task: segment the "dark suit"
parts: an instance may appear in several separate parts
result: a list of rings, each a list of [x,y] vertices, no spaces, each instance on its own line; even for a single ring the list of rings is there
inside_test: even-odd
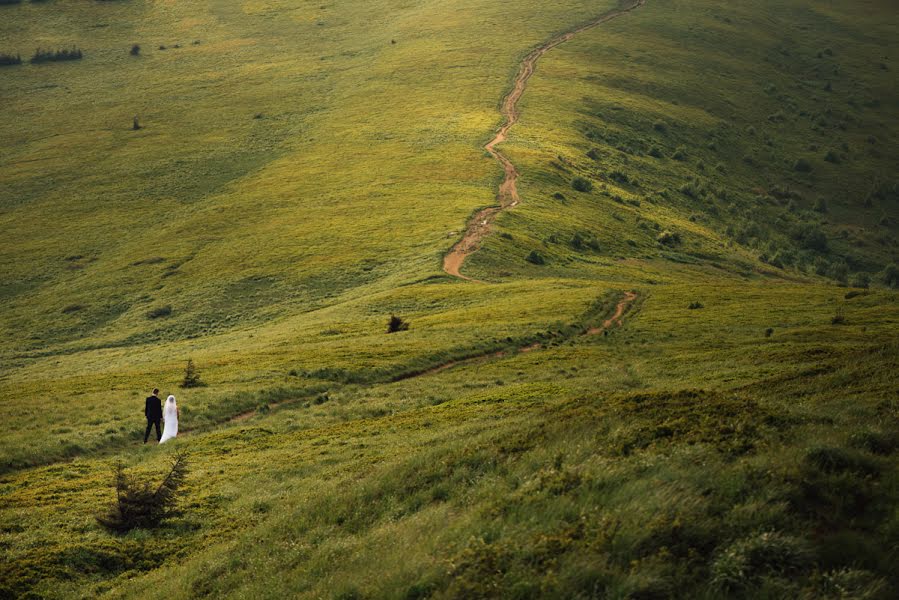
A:
[[[156,429],[157,441],[161,440],[161,430],[162,406],[161,399],[154,395],[146,398],[145,405],[145,414],[147,421],[144,443],[146,443],[150,435],[151,429],[154,424]]]

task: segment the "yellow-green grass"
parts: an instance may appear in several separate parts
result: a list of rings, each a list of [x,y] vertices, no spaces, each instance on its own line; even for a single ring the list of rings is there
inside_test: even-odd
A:
[[[874,275],[895,256],[895,83],[879,64],[895,40],[896,20],[887,3],[770,3],[652,2],[543,56],[522,102],[523,116],[503,150],[518,164],[523,204],[500,216],[493,234],[462,270],[491,284],[459,282],[440,274],[440,255],[455,241],[473,209],[492,203],[500,169],[483,151],[518,59],[544,39],[607,10],[613,2],[467,2],[36,3],[1,8],[0,53],[78,44],[83,61],[4,67],[0,197],[2,293],[0,361],[2,591],[64,597],[110,595],[280,597],[672,596],[826,597],[845,585],[888,598],[896,535],[897,295],[877,283],[870,291],[840,287],[814,273],[817,258]],[[92,520],[111,496],[112,465],[122,460],[141,475],[158,479],[171,446],[191,451],[193,466],[181,516],[159,530],[111,537]],[[722,584],[720,557],[769,530],[813,551],[812,561]],[[183,437],[162,448],[140,446],[142,398],[153,385],[180,397]],[[639,292],[621,327],[604,336],[576,335],[605,314],[624,289]],[[827,232],[828,253],[798,248],[791,229],[804,222]],[[207,388],[177,389],[188,356],[195,361]],[[838,166],[822,160],[823,151],[845,140],[852,151]],[[850,466],[829,472],[816,462],[821,445]],[[807,72],[839,66],[830,93]],[[399,381],[393,379],[484,352],[485,357]],[[409,332],[384,333],[391,313],[411,321]],[[798,260],[781,268],[758,260],[791,252]],[[575,174],[596,183],[589,195],[570,189]],[[800,154],[812,161],[812,175],[791,170]],[[681,233],[681,244],[659,244],[663,229]],[[741,238],[746,222],[755,220],[765,235]],[[543,267],[523,260],[534,249],[547,256]],[[694,177],[700,201],[679,191]],[[575,232],[599,246],[573,247]],[[150,310],[168,305],[172,315],[148,318]],[[666,158],[646,156],[650,144],[662,146]],[[629,175],[627,185],[608,178],[615,169]],[[825,195],[829,213],[810,210]],[[811,127],[808,110],[829,123]],[[670,158],[683,144],[687,160]],[[516,352],[536,340],[542,349]]]

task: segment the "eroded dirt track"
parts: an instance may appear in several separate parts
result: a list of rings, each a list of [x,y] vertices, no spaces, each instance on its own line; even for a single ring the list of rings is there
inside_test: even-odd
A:
[[[646,0],[633,0],[628,2],[623,2],[621,7],[614,9],[579,27],[559,35],[541,45],[528,54],[521,62],[511,90],[503,100],[501,110],[503,122],[496,134],[484,147],[487,152],[500,163],[504,171],[504,178],[498,189],[497,198],[497,205],[483,209],[474,215],[467,225],[466,230],[462,237],[444,257],[443,267],[446,273],[465,280],[474,280],[460,273],[466,257],[477,249],[496,217],[501,211],[516,206],[521,201],[517,189],[517,180],[519,173],[508,157],[498,150],[497,146],[507,139],[509,130],[519,119],[518,103],[526,88],[527,82],[534,73],[538,59],[550,50],[572,38],[579,33],[602,24],[627,13],[643,5]]]

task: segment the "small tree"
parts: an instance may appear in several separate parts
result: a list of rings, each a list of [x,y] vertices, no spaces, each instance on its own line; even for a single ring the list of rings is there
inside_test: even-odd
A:
[[[201,387],[205,385],[200,379],[200,375],[193,362],[192,359],[188,359],[183,380],[180,387],[185,388]]]
[[[524,259],[533,264],[538,265],[545,265],[545,259],[542,254],[533,249]]]
[[[140,54],[141,46],[137,44],[133,44],[130,51],[130,55],[134,56],[138,56]]]
[[[133,116],[133,130],[137,130],[141,129],[141,125],[139,124],[139,120],[137,116]]]
[[[410,324],[402,319],[403,318],[393,315],[389,318],[387,329],[387,333],[391,333],[408,330]]]
[[[154,489],[149,481],[140,482],[126,473],[122,464],[117,464],[114,479],[114,486],[116,490],[116,500],[107,511],[96,516],[96,521],[109,530],[118,533],[124,533],[135,528],[152,528],[158,526],[164,519],[177,514],[176,507],[187,473],[187,454],[177,452],[172,458],[172,464],[168,473],[161,483]]]

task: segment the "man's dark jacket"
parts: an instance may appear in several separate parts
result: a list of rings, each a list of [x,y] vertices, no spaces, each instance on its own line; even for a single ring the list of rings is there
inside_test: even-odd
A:
[[[145,416],[150,421],[157,421],[162,419],[162,406],[160,398],[156,396],[151,396],[146,398],[145,409]]]

